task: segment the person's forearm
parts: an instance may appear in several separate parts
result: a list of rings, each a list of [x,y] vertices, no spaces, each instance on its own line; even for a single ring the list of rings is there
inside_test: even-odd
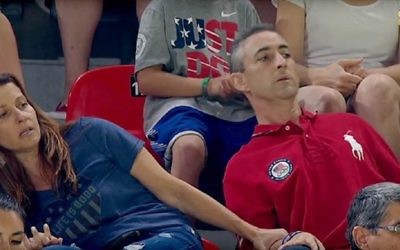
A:
[[[139,91],[145,95],[164,97],[187,97],[200,96],[202,93],[202,83],[203,79],[199,78],[184,77],[176,75],[156,69],[152,68],[148,68],[141,71],[137,73],[137,79],[139,86]]]
[[[238,217],[238,216],[210,197],[189,185],[183,182],[181,182],[182,187],[178,187],[179,193],[179,207],[181,211],[205,222],[237,234],[251,241],[256,235],[258,228],[249,224]]]

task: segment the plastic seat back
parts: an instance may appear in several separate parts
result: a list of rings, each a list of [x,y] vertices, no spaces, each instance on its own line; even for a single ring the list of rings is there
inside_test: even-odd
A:
[[[113,122],[140,138],[145,139],[143,128],[143,107],[145,98],[140,96],[136,97],[131,97],[131,77],[134,72],[134,65],[113,65],[90,70],[82,74],[75,82],[70,92],[68,100],[68,107],[66,117],[66,121],[74,120],[82,116],[89,116],[102,118]]]
[[[220,248],[214,243],[209,240],[202,238],[202,242],[204,250],[220,250]]]

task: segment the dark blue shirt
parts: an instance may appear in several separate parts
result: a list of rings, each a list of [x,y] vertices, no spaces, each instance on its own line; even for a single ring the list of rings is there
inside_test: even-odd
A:
[[[28,226],[35,226],[41,229],[44,222],[49,224],[53,235],[63,238],[66,244],[76,243],[80,247],[84,249],[102,249],[109,243],[123,234],[135,230],[146,232],[157,232],[168,227],[173,227],[188,224],[186,218],[181,212],[162,203],[146,188],[129,173],[137,155],[143,147],[143,142],[132,136],[121,128],[104,120],[91,118],[82,118],[66,133],[65,138],[69,145],[73,165],[78,178],[79,193],[58,194],[52,190],[36,192],[31,197],[32,207],[28,212],[27,222]]]

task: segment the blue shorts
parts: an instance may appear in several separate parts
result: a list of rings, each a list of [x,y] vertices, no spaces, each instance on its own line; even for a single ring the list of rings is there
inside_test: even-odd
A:
[[[241,122],[232,122],[223,120],[189,107],[175,107],[167,113],[147,134],[153,149],[164,161],[166,169],[170,169],[172,158],[172,146],[177,139],[181,136],[191,134],[198,135],[205,142],[207,155],[206,164],[205,168],[200,177],[200,189],[223,203],[222,186],[222,180],[225,170],[226,165],[230,158],[239,150],[241,146],[249,141],[252,133],[257,122],[255,116],[249,119]]]
[[[169,111],[147,134],[153,149],[157,154],[161,156],[164,161],[165,167],[169,170],[172,160],[172,147],[176,140],[181,136],[191,134],[198,135],[205,143],[207,155],[206,165],[220,166],[224,166],[234,153],[238,151],[242,145],[248,142],[256,124],[256,118],[251,118],[242,122],[233,122],[222,120],[192,108],[188,107],[176,107]]]

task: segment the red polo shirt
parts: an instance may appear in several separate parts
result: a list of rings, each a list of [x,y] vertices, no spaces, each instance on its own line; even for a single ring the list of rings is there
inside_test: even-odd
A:
[[[305,112],[300,118],[300,126],[292,122],[278,125],[258,125],[250,142],[241,148],[228,163],[224,180],[224,191],[227,207],[247,221],[257,226],[265,228],[275,228],[282,227],[289,231],[301,230],[309,232],[317,236],[327,249],[349,248],[348,242],[345,238],[346,218],[348,208],[353,197],[360,189],[370,184],[385,181],[391,181],[400,183],[400,166],[394,155],[380,136],[365,122],[355,115],[343,113],[316,115]],[[240,249],[252,249],[249,242],[245,242]]]

